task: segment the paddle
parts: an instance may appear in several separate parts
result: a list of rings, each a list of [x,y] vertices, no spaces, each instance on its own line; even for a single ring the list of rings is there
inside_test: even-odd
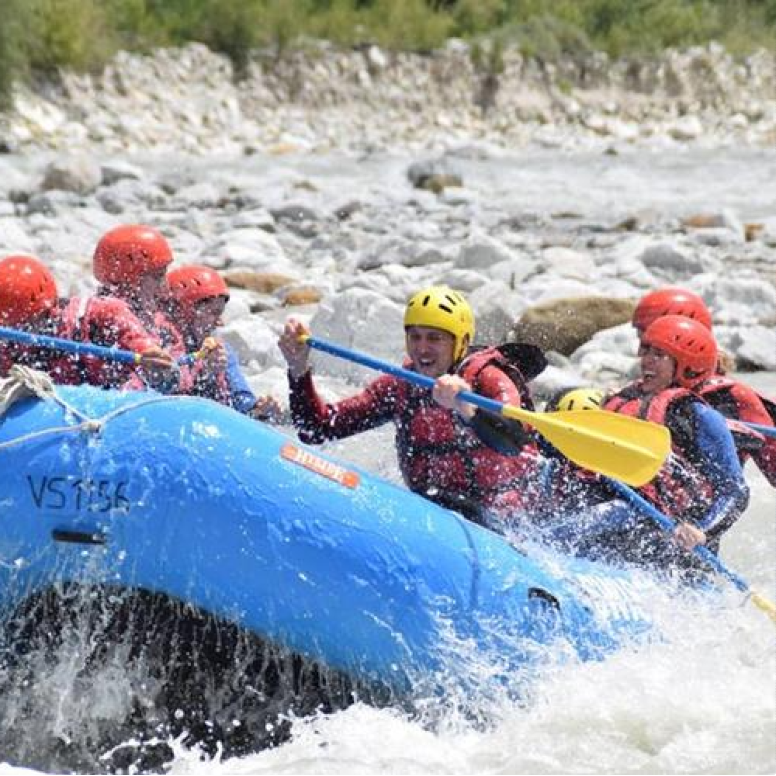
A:
[[[551,413],[537,413],[496,401],[472,392],[463,391],[457,397],[486,411],[526,423],[534,428],[565,456],[582,467],[637,486],[644,484],[653,478],[662,465],[670,449],[670,434],[667,428],[656,424],[616,413],[593,410],[576,410]],[[307,335],[303,340],[311,347],[391,375],[426,388],[433,388],[434,379],[390,364],[340,346]]]
[[[7,327],[0,327],[0,339],[10,340],[31,346],[57,350],[81,356],[82,355],[94,356],[106,360],[122,363],[140,364],[141,354],[113,347],[107,347],[85,342],[80,342],[52,336],[27,332]],[[199,357],[199,353],[191,353],[181,357],[176,361],[180,365],[189,365]]]
[[[766,436],[775,437],[776,439],[776,427],[760,424],[749,422],[741,421],[744,425]]]
[[[747,595],[757,607],[764,611],[776,624],[776,605],[769,601],[760,594],[752,590],[746,581],[736,573],[727,568],[719,558],[705,546],[699,544],[693,549],[693,553],[721,575],[727,579],[739,590]],[[632,504],[667,532],[671,532],[677,527],[673,520],[658,510],[639,494],[620,482],[610,481],[613,488]]]

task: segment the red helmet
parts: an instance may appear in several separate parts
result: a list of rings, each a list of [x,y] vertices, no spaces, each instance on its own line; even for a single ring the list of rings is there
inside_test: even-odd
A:
[[[145,275],[165,269],[173,260],[171,248],[166,240],[159,231],[151,227],[140,225],[123,225],[106,232],[98,243],[93,258],[93,270],[95,278],[102,283],[115,285],[135,282]]]
[[[711,314],[702,298],[695,293],[676,287],[667,287],[646,294],[639,302],[633,314],[632,323],[635,328],[645,331],[653,321],[660,317],[670,315],[677,315],[696,320],[708,329],[712,330],[712,319]]]
[[[202,266],[184,266],[170,271],[167,276],[167,283],[173,298],[181,308],[189,308],[203,300],[218,297],[229,298],[229,291],[225,282],[218,272],[210,268]]]
[[[689,388],[713,374],[716,370],[718,353],[716,343],[711,331],[698,321],[679,315],[668,315],[659,318],[649,325],[642,338],[642,345],[651,347],[671,355],[676,361],[675,381],[681,386]]]
[[[0,261],[0,324],[10,326],[17,326],[44,312],[53,308],[56,304],[58,296],[57,288],[53,275],[43,263],[34,257],[22,255],[10,255]]]

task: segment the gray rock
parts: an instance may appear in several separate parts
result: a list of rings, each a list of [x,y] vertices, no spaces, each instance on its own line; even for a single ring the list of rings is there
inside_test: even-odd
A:
[[[140,181],[144,180],[146,176],[142,168],[127,162],[120,160],[112,160],[101,163],[101,175],[103,185],[110,186],[121,180],[133,180]]]
[[[59,190],[83,195],[91,193],[102,184],[102,171],[99,165],[90,157],[83,155],[76,155],[60,158],[50,163],[46,168],[41,186],[43,191]]]

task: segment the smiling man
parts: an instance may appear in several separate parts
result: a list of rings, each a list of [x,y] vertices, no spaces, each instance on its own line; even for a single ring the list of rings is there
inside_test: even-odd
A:
[[[533,409],[523,374],[495,348],[471,350],[475,329],[474,313],[461,293],[441,285],[419,290],[408,302],[404,313],[406,367],[436,380],[433,390],[415,386],[389,374],[375,379],[359,394],[335,403],[325,403],[317,393],[309,366],[309,347],[302,341],[308,330],[298,319],[289,318],[278,344],[287,362],[292,417],[303,442],[314,443],[350,436],[390,422],[395,423],[397,453],[404,480],[410,489],[436,502],[458,510],[473,520],[484,521],[492,515],[508,515],[527,508],[533,496],[532,487],[538,456],[536,444],[517,422],[498,420],[456,399],[460,390],[471,390],[498,401]]]

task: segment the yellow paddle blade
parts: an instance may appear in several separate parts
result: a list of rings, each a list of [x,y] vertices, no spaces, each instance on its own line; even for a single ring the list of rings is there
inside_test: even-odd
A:
[[[751,599],[754,604],[763,611],[776,623],[776,607],[773,603],[766,599],[760,594],[755,592],[751,592]]]
[[[671,448],[670,431],[664,426],[629,416],[601,410],[573,410],[548,413],[537,413],[505,404],[502,412],[503,416],[524,422],[533,427],[567,458],[582,467],[608,476],[634,486],[640,486],[650,481],[662,466]]]

